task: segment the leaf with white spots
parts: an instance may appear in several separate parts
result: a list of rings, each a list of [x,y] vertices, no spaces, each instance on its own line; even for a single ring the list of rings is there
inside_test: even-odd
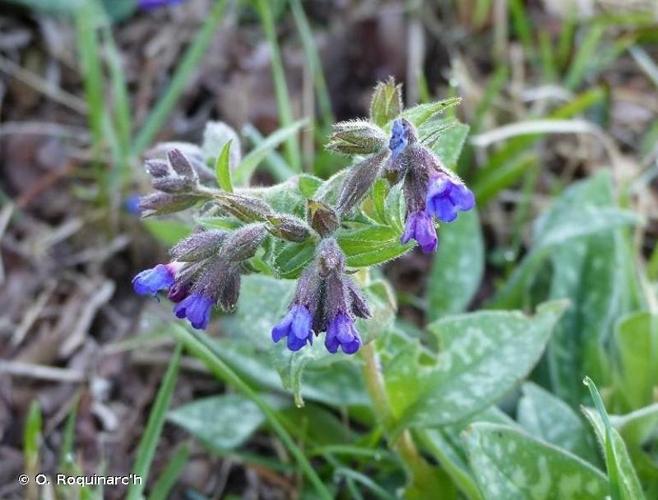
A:
[[[565,449],[569,451],[591,463],[597,463],[598,459],[593,438],[584,421],[564,402],[542,388],[532,383],[527,383],[522,386],[523,396],[518,403],[517,418],[518,422],[528,433],[549,443]]]
[[[487,311],[447,317],[429,325],[429,330],[436,335],[442,348],[434,365],[421,364],[412,351],[406,353],[406,357],[387,369],[385,376],[392,407],[401,427],[410,425],[417,426],[446,425],[460,421],[489,406],[501,398],[525,378],[540,358],[555,324],[564,312],[566,304],[558,301],[544,304],[539,307],[535,316],[529,317],[517,312]]]
[[[264,421],[264,416],[256,404],[243,396],[235,394],[226,394],[197,400],[170,411],[168,415],[168,420],[183,428],[212,448],[220,450],[228,450],[233,449],[243,444]]]
[[[604,475],[589,464],[567,451],[542,442],[512,428],[501,425],[485,423],[474,423],[464,434],[471,467],[485,500],[602,500],[607,494],[607,483]]]
[[[484,268],[484,246],[480,222],[476,209],[461,214],[455,223],[441,225],[439,233],[439,248],[433,260],[432,268],[428,283],[428,308],[427,313],[430,320],[434,320],[447,313],[459,313],[464,311],[472,299],[480,284]]]

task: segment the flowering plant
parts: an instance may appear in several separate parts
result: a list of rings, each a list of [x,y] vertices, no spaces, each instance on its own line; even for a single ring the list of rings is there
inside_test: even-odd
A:
[[[140,208],[144,216],[168,214],[199,206],[211,228],[202,226],[171,249],[172,261],[141,272],[132,281],[137,294],[153,295],[166,290],[177,318],[187,318],[193,328],[207,329],[214,305],[231,312],[237,303],[240,291],[241,275],[259,270],[280,278],[298,278],[295,292],[288,311],[280,322],[271,328],[273,342],[285,339],[288,350],[297,351],[313,342],[313,337],[326,332],[324,343],[328,352],[354,354],[364,342],[355,324],[355,318],[368,318],[372,315],[366,298],[350,274],[350,269],[368,268],[399,256],[413,248],[412,239],[426,253],[434,252],[439,244],[434,219],[448,223],[457,219],[457,212],[474,208],[474,195],[427,145],[458,122],[449,122],[437,116],[459,102],[456,98],[403,111],[399,86],[390,80],[376,87],[372,101],[370,119],[336,123],[327,146],[330,151],[357,157],[355,164],[325,182],[310,176],[300,176],[280,185],[264,189],[234,188],[231,181],[217,189],[210,186],[217,181],[199,158],[174,148],[166,152],[166,159],[147,159],[146,168],[156,192],[141,199]],[[230,154],[231,142],[225,142],[218,171],[230,173],[232,167]],[[283,202],[282,189],[287,189],[289,199]]]

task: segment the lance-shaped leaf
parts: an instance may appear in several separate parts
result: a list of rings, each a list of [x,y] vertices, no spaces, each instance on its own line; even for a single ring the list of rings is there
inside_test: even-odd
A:
[[[447,317],[431,324],[428,328],[438,339],[441,349],[434,364],[421,363],[412,353],[390,366],[385,374],[389,397],[400,427],[442,425],[455,423],[489,406],[501,398],[521,381],[530,372],[541,356],[554,327],[566,308],[566,303],[561,300],[542,304],[532,318],[517,312],[487,311]]]
[[[645,498],[642,488],[630,458],[625,444],[619,433],[612,425],[596,386],[590,378],[586,376],[584,383],[588,387],[596,408],[596,412],[590,409],[584,409],[585,415],[592,425],[603,450],[608,474],[609,493],[611,500],[641,500]]]
[[[385,82],[379,82],[374,90],[370,105],[370,118],[372,122],[381,127],[385,126],[399,115],[402,110],[402,105],[401,84],[396,84],[394,79],[391,77]]]
[[[566,451],[534,439],[525,434],[507,426],[487,423],[474,423],[464,434],[472,470],[485,500],[524,500],[528,499],[541,500],[557,499],[564,500],[599,500],[605,498],[608,491],[605,477],[602,473],[586,462]]]

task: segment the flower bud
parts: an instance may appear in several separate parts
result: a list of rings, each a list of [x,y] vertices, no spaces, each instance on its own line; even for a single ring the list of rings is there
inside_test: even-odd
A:
[[[311,235],[310,230],[304,221],[294,216],[283,214],[275,214],[267,218],[269,223],[267,228],[270,233],[279,238],[294,242],[303,242]]]
[[[198,175],[191,162],[179,149],[172,149],[167,154],[171,166],[176,173],[181,176],[192,180],[197,183],[198,179]]]
[[[317,263],[320,276],[324,277],[333,272],[340,273],[344,272],[345,262],[345,256],[334,238],[327,238],[322,240],[318,247],[317,254]]]
[[[214,199],[220,207],[233,216],[244,222],[264,221],[273,214],[271,207],[265,202],[257,198],[250,197],[233,193],[222,192],[216,194]]]
[[[268,234],[263,223],[257,223],[244,226],[230,233],[223,245],[222,257],[228,261],[237,262],[253,257],[256,251]]]
[[[196,182],[192,179],[187,177],[183,177],[176,175],[166,177],[159,177],[153,178],[152,183],[153,188],[160,191],[173,194],[189,192],[195,188]]]
[[[401,85],[396,85],[394,80],[391,76],[386,82],[379,82],[375,88],[371,101],[370,108],[370,118],[372,122],[381,127],[383,127],[390,121],[396,118],[402,112],[402,106]]]
[[[145,161],[145,169],[150,176],[154,178],[160,178],[169,176],[173,173],[169,166],[165,161],[157,159],[149,159]]]
[[[349,293],[349,297],[352,313],[356,316],[363,318],[368,318],[371,316],[371,312],[368,306],[364,296],[360,289],[352,279],[348,277],[343,277]]]
[[[356,120],[340,122],[334,125],[326,148],[331,151],[346,154],[372,154],[381,150],[386,144],[386,135],[380,128],[365,120]]]
[[[386,149],[365,159],[350,169],[345,178],[336,208],[339,214],[343,214],[347,213],[358,204],[367,193],[379,175],[382,166],[386,161],[390,153]]]
[[[220,230],[209,230],[195,233],[176,244],[170,251],[170,254],[175,260],[183,262],[196,262],[210,257],[218,252],[224,240],[226,239],[228,232]]]
[[[164,215],[179,212],[191,207],[197,203],[202,198],[192,195],[177,195],[161,192],[156,192],[145,196],[140,199],[139,208],[143,218],[154,215]]]
[[[338,215],[334,209],[322,202],[314,200],[307,200],[307,220],[311,226],[320,236],[325,237],[331,235],[338,229],[340,222]]]

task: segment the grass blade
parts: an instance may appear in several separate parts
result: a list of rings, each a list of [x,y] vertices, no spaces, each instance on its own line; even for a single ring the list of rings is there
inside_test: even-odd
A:
[[[149,471],[165,420],[166,414],[177,379],[181,356],[181,345],[179,344],[175,349],[151,410],[146,427],[138,448],[136,458],[132,472],[142,478],[141,482],[132,483],[128,492],[127,499],[136,500],[142,497]]]
[[[328,126],[334,122],[334,118],[331,106],[331,102],[320,58],[316,48],[311,28],[300,0],[290,0],[291,8],[298,32],[300,36],[307,63],[311,69],[316,90],[320,112],[322,119],[322,124]]]
[[[214,352],[212,347],[208,345],[207,340],[200,334],[191,332],[179,326],[173,326],[173,333],[185,346],[188,351],[205,364],[214,375],[235,388],[255,403],[263,412],[271,427],[297,461],[303,472],[315,488],[320,497],[326,499],[330,499],[334,497],[321,480],[308,460],[281,423],[275,413],[268,404],[219,357]]]
[[[183,444],[175,453],[155,483],[148,500],[166,500],[169,496],[171,490],[187,462],[189,457],[189,447]]]
[[[274,82],[277,105],[280,121],[280,125],[285,128],[291,126],[293,122],[293,115],[281,54],[276,35],[276,30],[270,3],[266,0],[257,0],[257,7],[261,21],[262,26],[270,47],[271,53],[272,72]],[[298,172],[301,170],[299,143],[297,134],[292,134],[286,141],[285,151],[287,160],[293,169]]]
[[[301,127],[306,123],[306,120],[301,120],[291,124],[287,127],[278,130],[266,138],[260,145],[245,156],[234,172],[234,181],[236,185],[241,185],[246,184],[260,162],[279,145],[296,134]]]
[[[177,68],[167,89],[147,118],[136,138],[132,148],[132,154],[136,156],[149,146],[164,123],[167,117],[172,110],[183,91],[188,81],[190,75],[196,68],[211,41],[213,35],[223,16],[226,0],[217,0],[210,11],[206,20],[190,46],[186,51],[181,62]]]

